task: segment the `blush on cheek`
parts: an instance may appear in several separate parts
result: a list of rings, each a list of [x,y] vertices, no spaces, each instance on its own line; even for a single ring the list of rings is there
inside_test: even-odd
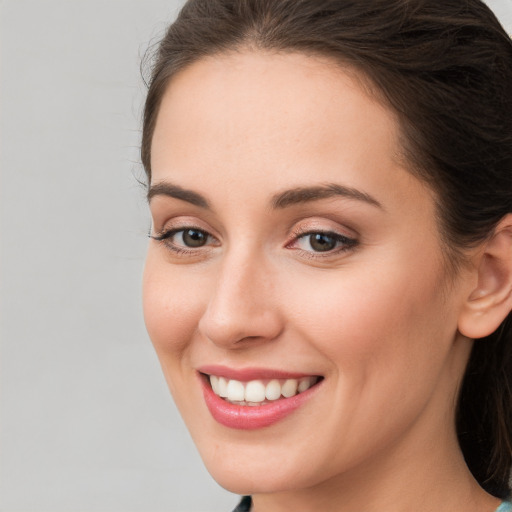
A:
[[[158,273],[149,271],[146,267],[143,285],[143,310],[146,327],[151,340],[160,359],[164,352],[177,353],[184,351],[190,341],[197,324],[197,319],[194,312],[197,307],[197,300],[192,297],[192,292],[186,293],[185,289],[176,286],[176,284],[162,279],[164,273],[160,273],[160,279],[157,278]]]
[[[331,359],[342,361],[343,366],[357,367],[370,365],[385,360],[395,364],[406,359],[409,351],[415,352],[415,344],[424,345],[425,340],[430,340],[433,334],[428,332],[432,325],[432,319],[436,319],[443,314],[443,305],[437,290],[442,284],[439,279],[426,280],[421,278],[420,269],[411,269],[411,276],[418,276],[413,280],[407,273],[404,279],[403,264],[394,273],[388,264],[386,273],[374,278],[366,273],[346,277],[334,286],[329,284],[326,295],[325,289],[308,297],[309,308],[306,310],[296,303],[296,307],[302,312],[297,317],[303,328],[314,339],[318,348]],[[290,295],[288,304],[293,304],[301,295],[295,292],[294,296]],[[432,271],[426,274],[430,276],[437,274]],[[330,301],[324,300],[327,294]]]

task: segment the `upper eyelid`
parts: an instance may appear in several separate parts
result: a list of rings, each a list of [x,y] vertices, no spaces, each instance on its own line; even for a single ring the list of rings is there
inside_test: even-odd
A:
[[[309,234],[320,233],[329,234],[343,237],[350,240],[356,240],[360,238],[359,233],[353,229],[347,226],[341,227],[338,223],[339,227],[326,226],[325,224],[314,220],[313,225],[302,225],[294,226],[291,230],[291,234],[295,237],[304,236]]]
[[[358,244],[359,242],[358,238],[350,236],[340,233],[333,231],[311,230],[313,231],[307,231],[303,233],[297,234],[294,238],[290,243],[314,234],[320,234],[333,237],[340,242],[344,242],[347,246],[349,245],[353,246]]]
[[[359,240],[360,234],[351,227],[347,226],[329,218],[310,218],[308,219],[295,220],[292,225],[286,228],[287,233],[285,245],[289,244],[296,238],[316,233],[322,233],[342,237],[349,240]],[[181,217],[177,217],[165,220],[154,219],[147,234],[161,236],[173,232],[175,233],[189,229],[196,229],[205,233],[214,239],[219,241],[223,238],[221,233],[216,229],[212,227],[210,223],[206,223],[192,216],[186,216]]]
[[[179,231],[189,229],[196,229],[207,233],[215,238],[219,238],[215,233],[217,231],[209,226],[205,226],[204,222],[188,216],[177,217],[182,220],[176,220],[176,218],[164,220],[154,219],[152,220],[151,231],[156,231],[159,233],[164,233],[172,231]]]
[[[347,238],[352,238],[352,236],[335,229],[329,228],[324,229],[322,228],[316,228],[299,228],[293,233],[297,236],[305,236],[305,235],[318,233],[329,234],[337,236],[341,236]]]
[[[170,238],[178,233],[183,232],[189,230],[195,230],[200,231],[204,233],[209,237],[213,239],[218,241],[217,237],[209,231],[202,228],[195,226],[191,225],[189,226],[172,228],[165,228],[161,230],[157,231],[156,235],[149,235],[153,238],[159,240]]]

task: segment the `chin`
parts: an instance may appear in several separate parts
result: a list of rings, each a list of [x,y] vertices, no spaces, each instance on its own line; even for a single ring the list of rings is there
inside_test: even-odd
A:
[[[207,469],[216,482],[225,489],[233,493],[241,495],[263,494],[290,491],[296,488],[308,487],[313,484],[299,478],[299,472],[296,468],[292,471],[287,468],[282,468],[278,461],[277,463],[268,458],[265,462],[259,463],[255,461],[251,463],[248,462],[244,467],[240,467],[239,463],[231,464],[229,460],[224,462],[214,461],[204,461]]]
[[[323,463],[312,454],[305,460],[303,455],[305,448],[297,450],[293,442],[287,443],[281,437],[280,448],[275,444],[260,438],[258,442],[245,443],[236,438],[230,442],[223,441],[205,436],[204,443],[200,442],[196,443],[207,470],[218,484],[230,492],[241,495],[276,493],[308,488],[316,485],[332,476],[329,472],[333,468]]]

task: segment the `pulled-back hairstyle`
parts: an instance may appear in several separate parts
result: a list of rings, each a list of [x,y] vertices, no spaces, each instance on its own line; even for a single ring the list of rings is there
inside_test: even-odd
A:
[[[512,210],[512,42],[490,10],[478,0],[189,0],[167,32],[150,62],[149,88],[144,113],[141,157],[147,176],[151,182],[151,142],[159,108],[165,89],[175,73],[206,56],[247,49],[252,51],[291,52],[327,56],[343,65],[353,67],[366,77],[379,96],[396,114],[400,124],[401,144],[411,172],[436,191],[438,219],[446,255],[456,271],[464,248],[481,242],[491,235],[499,220]],[[460,392],[456,418],[459,441],[468,466],[482,487],[502,499],[510,493],[509,478],[512,459],[512,318],[510,314],[495,333],[475,342]]]

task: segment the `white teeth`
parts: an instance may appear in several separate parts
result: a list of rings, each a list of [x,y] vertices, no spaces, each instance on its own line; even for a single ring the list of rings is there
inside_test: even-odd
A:
[[[211,375],[210,378],[210,382],[213,390],[215,394],[219,395],[219,379],[217,376],[213,375]]]
[[[227,397],[227,381],[224,377],[219,377],[218,380],[218,393],[217,393],[220,397],[225,398]]]
[[[233,380],[229,380],[227,387],[227,399],[230,401],[243,401],[245,397],[245,392],[244,385],[239,381]]]
[[[257,380],[255,380],[247,383],[245,387],[245,400],[248,402],[261,402],[265,400],[265,391],[266,389],[262,382]]]
[[[305,391],[311,387],[313,383],[313,379],[311,377],[307,377],[305,378],[300,380],[300,381],[297,389],[299,394]]]
[[[212,389],[216,395],[226,399],[230,402],[245,406],[256,406],[268,401],[277,400],[282,397],[289,398],[305,391],[314,385],[318,381],[317,377],[310,376],[299,379],[272,379],[266,384],[260,380],[253,380],[245,383],[233,379],[229,380],[223,377],[219,377],[214,375],[210,375],[210,381]]]
[[[298,382],[296,379],[289,379],[287,380],[286,380],[282,387],[282,391],[283,396],[287,398],[290,397],[294,396],[297,392]]]
[[[267,385],[265,389],[265,397],[269,400],[276,400],[280,398],[281,394],[281,386],[279,382],[279,381],[274,379],[270,381]]]

